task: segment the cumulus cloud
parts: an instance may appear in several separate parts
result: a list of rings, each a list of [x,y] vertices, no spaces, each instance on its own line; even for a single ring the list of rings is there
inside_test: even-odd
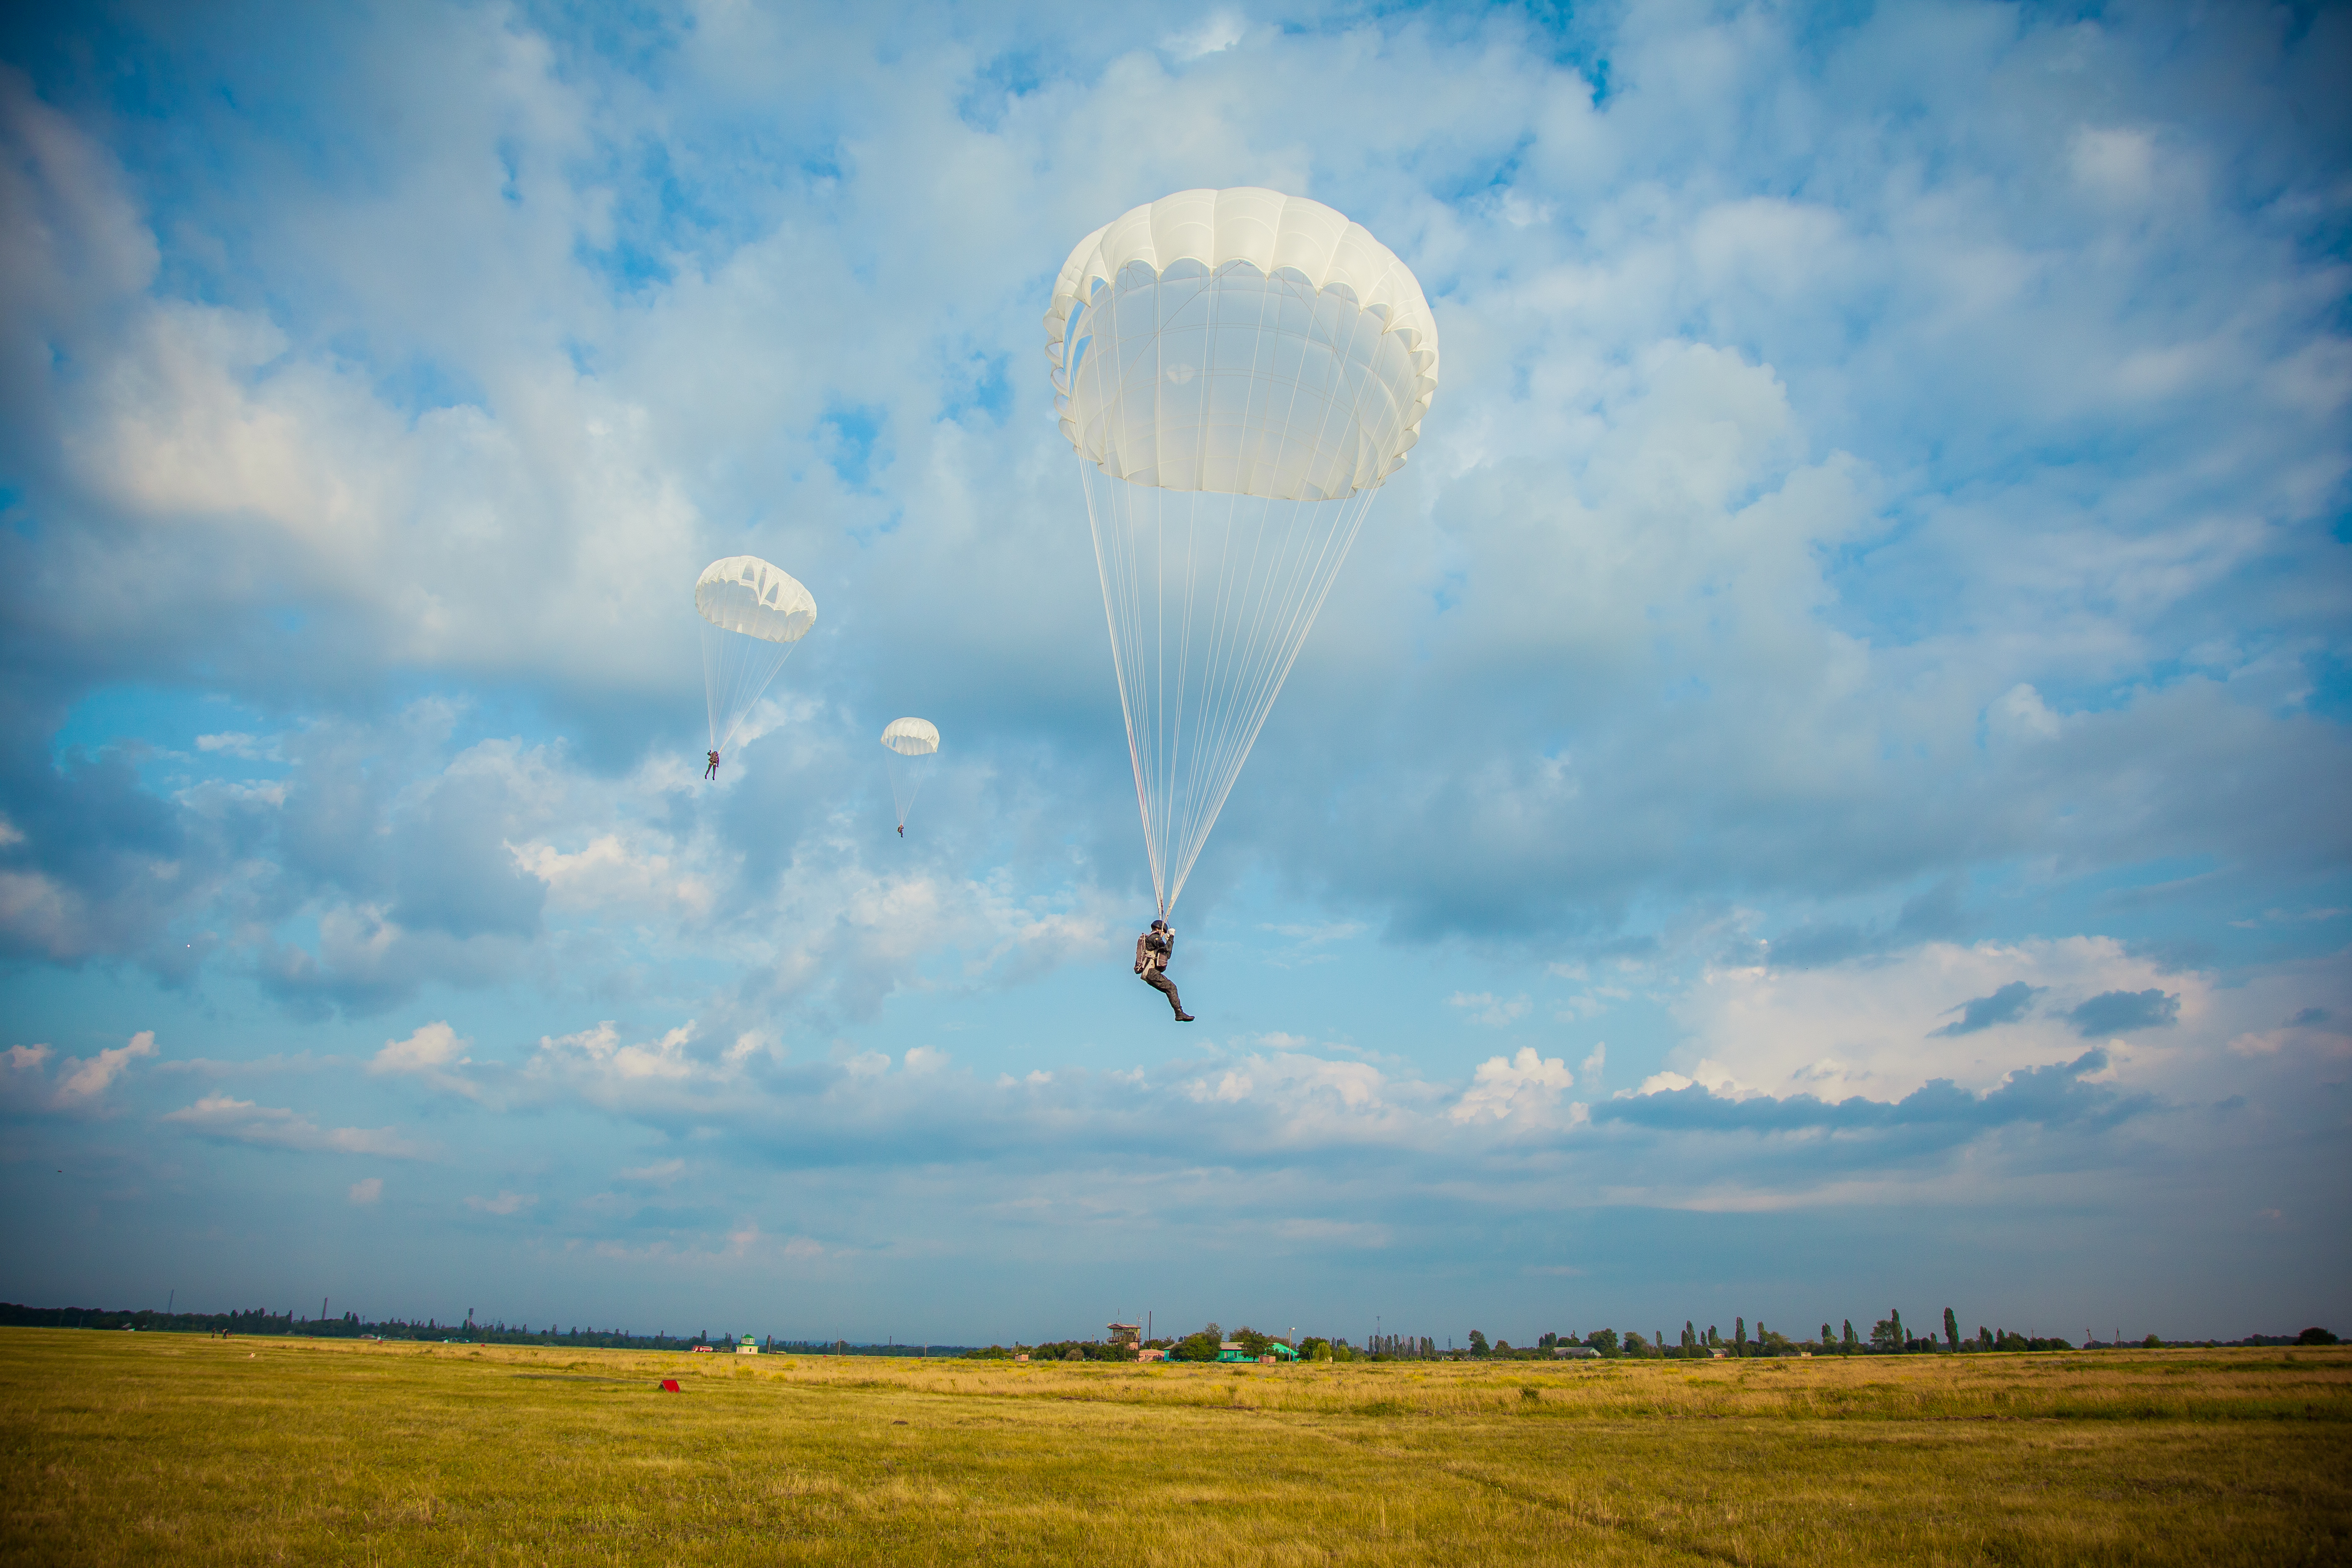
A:
[[[2106,1125],[2146,1110],[2154,1103],[2146,1095],[2131,1096],[2082,1080],[2109,1065],[2106,1053],[2094,1048],[2071,1061],[2016,1071],[1985,1095],[1971,1095],[1948,1080],[1937,1079],[1893,1102],[1854,1097],[1832,1103],[1811,1096],[1727,1098],[1692,1082],[1612,1100],[1592,1109],[1593,1121],[1682,1131],[1782,1132],[1824,1130],[1850,1132],[1883,1132],[1898,1129],[1934,1128],[1944,1137],[1961,1136],[2021,1120],[2050,1124],[2087,1121]]]
[[[54,1111],[93,1111],[100,1109],[109,1090],[134,1061],[157,1056],[153,1030],[142,1030],[131,1036],[122,1047],[106,1048],[87,1058],[57,1056],[52,1045],[11,1046],[5,1054],[5,1092],[11,1100]]]
[[[446,1021],[424,1024],[404,1039],[387,1040],[366,1067],[371,1075],[404,1075],[416,1077],[435,1086],[469,1094],[477,1090],[453,1069],[471,1065],[471,1058],[462,1055],[471,1042],[459,1037]]]
[[[1538,1117],[1551,1110],[1563,1093],[1573,1086],[1574,1079],[1560,1058],[1541,1058],[1533,1047],[1522,1047],[1512,1058],[1490,1058],[1476,1068],[1472,1084],[1447,1114],[1456,1122]]]

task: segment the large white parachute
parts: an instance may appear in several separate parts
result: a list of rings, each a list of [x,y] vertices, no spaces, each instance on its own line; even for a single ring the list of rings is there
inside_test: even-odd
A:
[[[704,570],[695,586],[696,606],[702,619],[702,647],[711,749],[724,752],[751,710],[800,640],[814,626],[817,612],[814,598],[801,583],[768,562],[743,554],[716,561]]]
[[[1438,341],[1428,306],[1412,272],[1366,231],[1327,205],[1265,189],[1187,190],[1136,208],[1079,242],[1060,273],[1045,322],[1061,425],[1080,461],[1157,901],[1163,915],[1171,910],[1379,489],[1413,446],[1437,382]]]
[[[901,836],[919,786],[939,750],[940,735],[936,727],[921,718],[907,717],[892,721],[882,732],[881,743],[887,752],[898,826]]]

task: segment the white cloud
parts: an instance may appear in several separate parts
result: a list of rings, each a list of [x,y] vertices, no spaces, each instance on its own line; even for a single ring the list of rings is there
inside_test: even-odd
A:
[[[1245,25],[1237,13],[1221,9],[1212,12],[1192,28],[1168,35],[1160,40],[1160,48],[1179,61],[1191,61],[1232,48],[1244,37]]]
[[[1495,1027],[1507,1026],[1528,1014],[1530,1009],[1528,998],[1523,994],[1502,1000],[1489,993],[1468,994],[1457,992],[1448,998],[1448,1005],[1467,1011],[1474,1022]]]
[[[465,1200],[466,1205],[477,1211],[500,1216],[510,1216],[535,1207],[539,1201],[537,1194],[524,1194],[502,1190],[495,1197],[486,1198],[477,1195],[469,1195]]]
[[[6,1079],[0,1086],[0,1092],[28,1106],[54,1111],[89,1112],[100,1109],[110,1089],[134,1061],[156,1057],[153,1030],[142,1030],[131,1036],[122,1047],[105,1048],[89,1058],[58,1058],[50,1043],[10,1046],[5,1054]],[[53,1081],[48,1071],[54,1061],[56,1070]]]
[[[1575,1080],[1561,1058],[1543,1058],[1531,1047],[1522,1047],[1514,1058],[1491,1057],[1476,1068],[1472,1083],[1447,1114],[1456,1123],[1512,1119],[1533,1121],[1546,1116]]]
[[[131,1060],[151,1058],[156,1054],[153,1031],[136,1032],[122,1047],[105,1049],[84,1062],[70,1058],[61,1066],[61,1077],[55,1095],[60,1105],[82,1105],[99,1099]]]
[[[384,1184],[381,1177],[367,1177],[352,1184],[347,1192],[347,1202],[355,1206],[373,1205],[381,1200]]]
[[[1981,1092],[2015,1070],[2072,1058],[2082,1047],[2065,1013],[2095,995],[2155,989],[2179,995],[2182,1020],[2192,1029],[2212,1005],[2212,981],[2195,972],[2177,973],[2109,938],[2078,937],[2016,942],[1927,943],[1901,953],[1799,971],[1761,966],[1713,968],[1673,1005],[1674,1015],[1690,1032],[1679,1053],[1683,1075],[1710,1086],[1744,1084],[1764,1093],[1811,1092],[1831,1100],[1856,1093],[1892,1100],[1941,1077]],[[1937,1032],[1964,1003],[2020,984],[2042,992],[2027,1015],[2004,1026],[1956,1034]]]
[[[424,1151],[392,1128],[364,1129],[353,1127],[325,1129],[289,1109],[264,1107],[215,1093],[161,1118],[207,1137],[310,1152],[357,1153],[411,1158],[420,1157]]]
[[[405,1039],[387,1040],[368,1064],[367,1072],[376,1075],[406,1075],[417,1077],[435,1086],[467,1093],[476,1093],[472,1086],[452,1069],[471,1065],[471,1058],[462,1054],[472,1042],[457,1037],[448,1022],[439,1021],[420,1026]]]

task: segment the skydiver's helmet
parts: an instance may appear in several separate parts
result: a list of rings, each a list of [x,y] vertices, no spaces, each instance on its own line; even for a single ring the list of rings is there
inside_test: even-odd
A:
[[[1164,920],[1154,919],[1150,929],[1154,931],[1164,931],[1166,927]]]

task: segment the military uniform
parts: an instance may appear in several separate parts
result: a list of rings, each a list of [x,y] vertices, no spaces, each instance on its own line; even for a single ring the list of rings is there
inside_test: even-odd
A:
[[[1190,1018],[1181,1005],[1177,987],[1165,976],[1165,967],[1172,959],[1173,933],[1163,930],[1147,930],[1137,941],[1134,971],[1144,982],[1166,995],[1176,1016],[1181,1020]]]

